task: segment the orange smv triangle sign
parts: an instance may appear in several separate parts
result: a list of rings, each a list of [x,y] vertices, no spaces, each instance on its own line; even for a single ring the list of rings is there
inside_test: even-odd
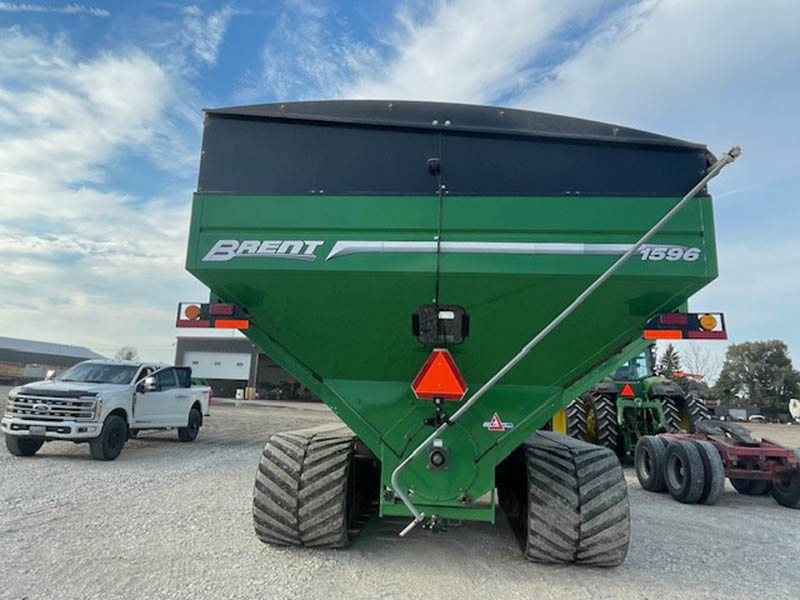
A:
[[[441,398],[447,400],[460,400],[467,391],[467,386],[449,351],[445,349],[434,349],[415,378],[411,386],[417,398],[424,399],[430,399]]]
[[[635,393],[631,386],[631,385],[626,383],[623,388],[621,392],[621,396],[628,398],[631,398],[635,396]]]

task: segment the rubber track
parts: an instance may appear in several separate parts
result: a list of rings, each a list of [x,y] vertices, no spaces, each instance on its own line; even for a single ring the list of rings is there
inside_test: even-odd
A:
[[[619,461],[611,450],[549,432],[539,432],[527,440],[524,449],[527,469],[529,502],[527,543],[525,549],[526,559],[537,562],[558,563],[568,562],[596,566],[617,566],[623,562],[627,553],[630,531],[630,519],[627,488]]]
[[[616,451],[618,440],[616,405],[615,399],[611,396],[590,391],[580,397],[575,399],[568,405],[566,413],[567,419],[567,434],[571,437]],[[591,404],[594,408],[596,421],[595,425],[596,441],[588,439],[587,423],[587,408]]]
[[[348,471],[355,443],[355,435],[346,428],[339,424],[276,434],[269,439],[260,458],[254,486],[253,511],[255,532],[261,541],[273,544],[336,548],[347,545],[347,527],[346,500]]]

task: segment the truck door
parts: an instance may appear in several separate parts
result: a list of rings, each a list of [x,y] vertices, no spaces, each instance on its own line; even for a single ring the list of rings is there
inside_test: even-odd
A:
[[[135,414],[135,420],[138,425],[145,425],[153,427],[160,427],[173,426],[177,423],[178,403],[176,396],[179,392],[174,368],[166,368],[156,372],[152,375],[156,381],[157,387],[156,391],[141,392],[137,393],[137,402]]]

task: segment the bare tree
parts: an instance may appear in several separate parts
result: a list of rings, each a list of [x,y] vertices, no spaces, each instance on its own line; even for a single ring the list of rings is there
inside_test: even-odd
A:
[[[118,349],[115,355],[115,360],[137,360],[139,357],[138,351],[136,347],[130,345],[126,345]]]
[[[718,355],[710,351],[709,347],[696,342],[685,345],[681,352],[681,359],[685,370],[691,374],[700,375],[709,386],[716,379],[720,372],[722,365],[722,358]]]

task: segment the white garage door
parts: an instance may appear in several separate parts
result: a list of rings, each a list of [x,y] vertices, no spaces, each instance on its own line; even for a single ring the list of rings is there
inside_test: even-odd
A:
[[[183,366],[191,367],[193,376],[212,379],[245,380],[249,379],[251,360],[251,355],[247,353],[224,353],[193,351],[187,351],[184,356]]]

